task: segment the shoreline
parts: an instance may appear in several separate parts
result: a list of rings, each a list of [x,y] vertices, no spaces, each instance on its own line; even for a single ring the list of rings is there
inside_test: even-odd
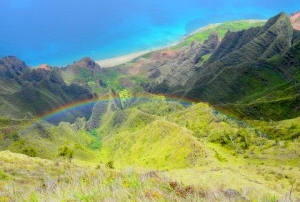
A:
[[[158,50],[171,47],[176,45],[180,43],[187,38],[192,35],[198,32],[206,29],[213,25],[215,26],[222,23],[213,23],[215,24],[210,24],[199,28],[192,32],[183,36],[182,38],[175,42],[169,45],[164,46],[152,49],[150,49],[142,51],[135,52],[128,54],[110,58],[101,60],[96,60],[95,62],[102,68],[107,68],[114,67],[120,65],[124,63],[130,62],[130,61],[139,57],[145,54]]]
[[[102,68],[106,68],[113,67],[129,62],[132,60],[137,58],[145,54],[155,51],[171,47],[179,44],[186,39],[192,35],[209,28],[212,26],[217,26],[223,23],[211,23],[213,24],[206,25],[195,30],[183,36],[182,38],[175,42],[169,45],[164,46],[152,49],[145,50],[143,51],[139,51],[128,54],[123,55],[105,59],[101,60],[96,60],[95,62],[101,66]],[[250,19],[246,20],[236,20],[239,21],[245,21],[256,22],[265,21],[267,20],[259,19]]]
[[[138,57],[151,52],[156,50],[150,50],[150,49],[148,50],[140,51],[124,55],[111,58],[100,60],[94,61],[98,64],[103,68],[107,68],[112,67],[125,63],[129,62],[134,59]]]

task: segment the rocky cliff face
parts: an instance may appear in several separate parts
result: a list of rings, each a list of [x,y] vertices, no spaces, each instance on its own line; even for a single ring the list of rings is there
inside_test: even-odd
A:
[[[89,57],[85,57],[80,60],[76,62],[75,62],[71,65],[66,66],[66,67],[61,69],[61,75],[64,81],[69,84],[73,83],[77,83],[81,85],[83,84],[83,81],[87,81],[92,78],[96,75],[100,73],[101,69],[101,67],[90,58]]]
[[[36,67],[38,69],[43,69],[49,71],[51,71],[52,67],[50,65],[46,64],[42,64]]]
[[[242,94],[247,95],[249,92],[248,88],[241,89],[236,82],[249,71],[254,71],[256,67],[261,67],[258,62],[261,61],[265,61],[277,55],[281,55],[290,49],[292,45],[293,31],[289,18],[286,14],[281,13],[268,21],[264,27],[260,28],[254,28],[247,30],[233,33],[228,32],[217,49],[216,50],[198,73],[197,79],[192,90],[187,94],[189,96],[214,103],[234,102],[242,98],[239,96]],[[229,90],[217,90],[222,87],[220,85],[227,86]],[[266,80],[268,78],[262,78],[262,80]],[[262,84],[264,83],[258,81],[258,83]],[[249,64],[251,63],[258,63],[256,64]]]
[[[90,58],[89,57],[85,57],[80,60],[76,62],[73,63],[75,64],[70,65],[65,68],[65,71],[70,71],[74,73],[74,72],[80,74],[80,71],[84,70],[88,71],[92,74],[101,70],[101,67]]]
[[[24,70],[28,68],[26,64],[22,61],[17,58],[17,57],[12,56],[8,56],[6,57],[2,57],[4,58],[0,59],[0,63],[2,63],[3,67],[5,67],[9,69],[11,69],[15,71],[15,73],[19,74],[24,71]]]
[[[176,50],[168,49],[156,52],[157,53],[152,54],[150,58],[138,61],[132,66],[126,67],[129,69],[127,73],[135,72],[134,74],[140,73],[146,75],[152,81],[146,86],[147,91],[157,93],[180,93],[186,86],[190,86],[192,82],[196,77],[197,68],[202,64],[203,60],[202,56],[210,54],[215,50],[218,45],[219,41],[217,34],[213,34],[202,44],[197,43],[199,42],[194,41],[190,46],[181,48],[180,50]]]
[[[261,107],[267,103],[261,101],[272,101],[268,99],[273,96],[272,103],[276,100],[289,99],[298,100],[297,85],[297,79],[294,75],[298,72],[299,57],[295,54],[298,49],[298,36],[293,29],[288,15],[281,13],[268,21],[264,27],[260,28],[256,28],[234,33],[228,32],[224,39],[203,67],[197,74],[197,78],[192,88],[187,92],[186,96],[218,105],[226,106],[229,103],[234,103],[239,102],[234,106],[239,106],[239,112],[234,111],[238,113],[244,110],[243,114],[249,117],[256,118],[261,118],[265,114],[260,111],[267,108]],[[293,116],[296,116],[299,112],[296,107],[299,103],[296,101],[289,106],[287,111],[296,111]],[[281,117],[277,116],[275,110],[264,117],[267,118],[277,119],[286,118],[285,115]],[[252,106],[245,111],[241,104],[248,105],[255,102],[255,111]],[[232,104],[229,107],[234,108]],[[286,85],[283,89],[282,85]],[[272,106],[276,106],[275,102]]]
[[[139,72],[147,75],[150,81],[146,86],[147,90],[153,93],[161,93],[174,95],[178,97],[186,97],[195,100],[208,102],[237,114],[251,118],[283,119],[300,115],[299,103],[299,58],[297,55],[299,51],[300,32],[294,29],[292,24],[290,16],[284,13],[280,13],[267,21],[265,25],[261,27],[254,27],[249,29],[236,32],[232,32],[228,31],[220,43],[218,36],[213,34],[202,44],[194,42],[190,46],[175,51],[171,54],[169,53],[162,57],[163,51],[156,53],[158,56],[147,59],[144,61],[139,61]],[[286,112],[278,113],[267,105],[276,106]],[[285,107],[283,107],[284,103],[290,103]],[[268,107],[268,113],[264,112]]]
[[[293,29],[289,21],[289,16],[283,13],[282,13],[272,18],[266,23],[264,27],[260,28],[259,27],[246,30],[238,32],[228,32],[217,49],[207,62],[207,66],[216,66],[224,65],[222,66],[236,65],[245,62],[251,62],[260,59],[267,59],[272,57],[277,54],[282,54],[291,47],[291,43],[293,35]]]
[[[121,102],[121,100],[119,96],[115,91],[111,90],[106,96],[107,96],[106,100],[105,98],[103,99],[99,98],[99,101],[96,102],[92,110],[91,116],[87,122],[86,127],[89,130],[93,129],[98,128],[102,125],[101,124],[105,122],[105,115],[108,113],[115,111],[122,110],[123,108]]]
[[[1,84],[0,103],[0,108],[2,112],[2,116],[7,116],[13,118],[23,118],[29,115],[31,116],[40,115],[64,105],[84,99],[88,99],[94,97],[88,89],[74,84],[72,85],[66,85],[60,75],[60,70],[53,68],[36,68],[34,69],[28,68],[24,62],[15,57],[11,57],[0,58],[0,80]],[[80,111],[76,116],[79,115],[83,116],[86,114]],[[72,114],[68,114],[71,121],[72,119]]]
[[[300,11],[293,13],[290,18],[292,25],[295,30],[300,30]]]
[[[69,66],[69,68],[76,67],[76,66],[78,67],[82,67],[93,71],[97,71],[98,69],[98,71],[102,68],[90,58],[89,57],[85,57],[83,58],[79,61],[74,63],[74,64]]]

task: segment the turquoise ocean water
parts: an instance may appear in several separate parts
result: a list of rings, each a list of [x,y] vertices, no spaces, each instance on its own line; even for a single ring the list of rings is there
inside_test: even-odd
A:
[[[59,1],[46,0],[0,0],[0,57],[11,55],[17,56],[29,65],[33,66],[44,63],[54,66],[64,66],[85,56],[89,56],[96,60],[114,57],[138,51],[170,45],[192,31],[208,24],[243,19],[266,19],[282,11],[289,14],[300,9],[298,1],[292,0],[279,1],[261,0],[246,1],[234,0],[211,0],[207,1],[199,0],[174,0],[170,1],[154,0],[66,0]]]

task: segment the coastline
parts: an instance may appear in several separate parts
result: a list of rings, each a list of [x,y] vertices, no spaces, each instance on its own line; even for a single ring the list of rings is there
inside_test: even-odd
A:
[[[101,60],[94,61],[98,64],[103,68],[105,68],[114,67],[124,63],[130,62],[130,61],[143,55],[154,51],[163,49],[171,47],[179,44],[186,39],[192,35],[193,35],[201,31],[208,29],[212,27],[215,27],[223,23],[211,23],[213,24],[206,25],[195,30],[183,36],[182,38],[175,42],[169,45],[164,46],[153,49],[143,50],[145,51],[140,51],[132,53],[125,55],[115,57]],[[259,19],[250,19],[246,20],[236,20],[239,21],[243,21],[256,22],[265,21],[267,20]]]
[[[133,53],[116,57],[106,59],[102,60],[100,60],[94,61],[98,64],[103,68],[107,68],[116,66],[124,63],[129,62],[134,59],[138,57],[153,51],[155,50],[147,50],[143,51],[135,52]]]
[[[212,26],[216,26],[222,23],[213,23],[215,24],[210,24],[199,28],[192,32],[183,36],[182,38],[175,42],[169,45],[164,46],[152,49],[141,51],[136,52],[125,55],[115,57],[101,60],[94,61],[103,68],[115,67],[116,66],[125,63],[129,62],[134,59],[145,54],[158,50],[171,47],[176,45],[180,43],[187,38],[192,35],[196,33],[204,30],[207,29]]]

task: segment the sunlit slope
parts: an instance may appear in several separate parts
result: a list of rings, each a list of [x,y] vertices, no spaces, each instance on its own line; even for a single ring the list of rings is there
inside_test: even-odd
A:
[[[289,121],[284,121],[276,123],[279,127],[275,127],[274,124],[260,121],[254,122],[242,121],[224,114],[214,109],[207,104],[203,103],[198,103],[187,108],[169,112],[161,116],[148,114],[139,110],[140,106],[138,105],[133,109],[112,113],[107,125],[104,125],[97,130],[98,136],[102,137],[101,141],[102,145],[100,149],[101,155],[101,162],[114,161],[116,165],[120,167],[132,165],[159,168],[179,168],[196,166],[206,162],[227,162],[226,154],[230,157],[237,155],[243,158],[247,158],[247,161],[259,162],[263,159],[264,153],[268,157],[268,161],[271,165],[281,162],[289,162],[289,165],[297,165],[299,158],[295,149],[299,144],[298,138],[299,132],[297,119]],[[206,147],[209,142],[224,148],[220,153],[212,147]],[[281,151],[281,158],[271,153],[276,150]],[[188,160],[195,154],[196,159]],[[148,103],[150,107],[153,104]],[[295,155],[290,155],[295,152]]]
[[[6,202],[7,201],[73,201],[132,201],[136,200],[143,201],[173,201],[198,200],[203,197],[200,191],[196,188],[179,184],[176,189],[171,185],[175,182],[169,181],[163,174],[154,171],[150,172],[122,171],[111,170],[104,167],[90,167],[74,163],[69,163],[65,161],[54,161],[37,158],[33,158],[22,154],[17,154],[7,151],[0,151],[0,201]]]
[[[201,163],[205,158],[205,149],[200,142],[197,141],[195,137],[193,137],[192,132],[173,123],[161,120],[157,120],[150,124],[140,131],[132,132],[125,132],[114,135],[105,140],[104,141],[101,150],[101,159],[114,161],[116,166],[119,167],[132,165],[153,168],[158,168],[162,169],[171,168],[190,167]]]
[[[113,161],[117,167],[121,167],[133,165],[142,167],[157,168],[184,168],[197,166],[206,164],[209,161],[222,161],[222,157],[216,152],[211,152],[209,156],[206,146],[206,142],[213,142],[221,144],[229,149],[227,151],[239,151],[243,152],[253,142],[258,135],[253,129],[214,110],[207,104],[203,103],[199,103],[189,107],[170,111],[159,116],[159,109],[164,109],[164,106],[172,105],[174,103],[163,102],[159,102],[162,108],[158,107],[154,110],[149,110],[149,113],[139,111],[145,109],[148,104],[149,108],[157,103],[150,102],[138,105],[133,109],[112,113],[109,121],[109,125],[104,125],[97,130],[99,135],[103,137],[101,149],[101,162]],[[110,132],[103,133],[109,128],[114,132]],[[116,122],[116,120],[122,121],[124,122]],[[155,113],[151,115],[150,112]]]
[[[188,200],[201,201],[241,201],[243,197],[248,200],[265,201],[288,198],[292,188],[292,199],[300,196],[299,168],[300,156],[298,149],[300,145],[299,138],[299,118],[276,122],[250,121],[242,121],[221,113],[206,103],[192,104],[188,107],[184,107],[174,102],[152,100],[138,103],[125,110],[108,111],[104,116],[104,123],[98,128],[89,132],[85,132],[85,123],[84,119],[79,119],[73,124],[65,123],[55,126],[41,122],[31,124],[9,139],[4,139],[12,151],[54,160],[54,162],[7,152],[0,152],[0,161],[3,169],[0,174],[3,182],[0,188],[10,200],[20,197],[9,191],[13,181],[19,192],[27,199],[31,197],[43,200],[48,197],[54,197],[57,201],[70,199],[79,200],[94,200],[98,197],[105,199],[109,197],[118,200],[124,199],[159,200],[166,201],[175,200],[184,201]],[[158,172],[152,172],[145,182],[144,175],[132,172],[133,168],[140,171],[147,170],[162,170]],[[230,189],[235,191],[236,195],[232,200],[228,193]],[[115,169],[106,171],[94,169],[106,167]],[[108,189],[112,185],[117,189],[119,194],[115,195],[116,190]],[[2,120],[3,125],[9,126],[9,121]],[[28,180],[28,184],[22,184],[19,180]],[[57,189],[50,188],[51,183],[55,184]],[[65,156],[62,149],[67,147]],[[20,169],[21,165],[25,168],[26,172]],[[67,153],[72,150],[72,157]],[[66,190],[64,195],[61,190]]]
[[[100,128],[99,126],[96,130],[102,137],[124,131],[131,131],[131,132],[142,129],[155,120],[160,119],[165,116],[169,114],[186,108],[177,102],[167,102],[163,96],[160,96],[148,94],[146,96],[142,94],[139,96],[127,99],[117,98],[113,100],[120,100],[116,102],[110,102],[107,104],[106,110],[102,110],[103,112],[99,114],[101,121]],[[126,104],[120,104],[119,107],[114,103],[131,103],[126,106]],[[125,109],[121,110],[120,106],[123,105]]]
[[[66,158],[70,160],[75,159],[79,159],[87,161],[91,161],[95,158],[95,154],[91,148],[93,144],[97,139],[84,130],[84,122],[78,120],[73,124],[60,122],[59,126],[55,126],[41,121],[36,122],[32,121],[28,122],[25,126],[24,124],[18,127],[18,131],[14,131],[12,126],[7,126],[11,132],[9,133],[2,132],[1,140],[2,140],[0,145],[2,150],[8,149],[14,152],[21,153],[31,156],[35,157],[36,156],[47,159]],[[64,154],[62,149],[66,148]]]
[[[224,37],[227,31],[229,31],[233,32],[251,28],[252,27],[263,26],[266,22],[262,20],[242,20],[240,21],[235,21],[220,23],[215,24],[211,24],[199,30],[187,37],[183,40],[177,45],[173,47],[177,49],[181,47],[190,45],[193,41],[198,41],[199,43],[203,43],[211,34],[216,33],[218,34],[220,38]]]

